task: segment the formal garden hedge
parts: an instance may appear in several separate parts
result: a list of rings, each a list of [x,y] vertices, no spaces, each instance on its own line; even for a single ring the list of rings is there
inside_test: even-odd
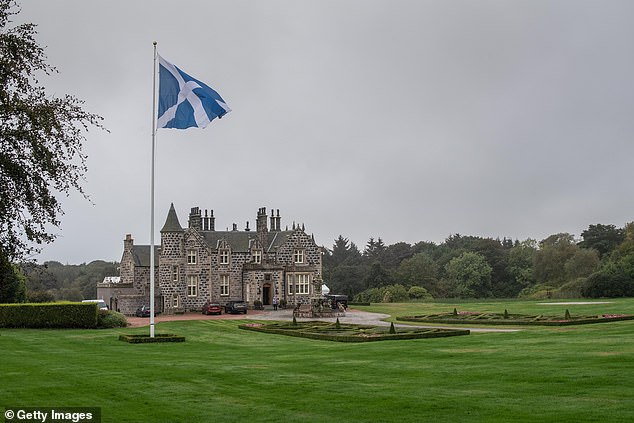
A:
[[[247,330],[305,338],[342,342],[368,342],[386,340],[397,340],[431,338],[448,337],[453,336],[468,335],[470,331],[466,330],[442,329],[438,328],[426,329],[400,328],[396,329],[393,324],[389,329],[384,327],[365,325],[360,325],[333,323],[311,321],[307,322],[252,323],[240,325],[239,328]]]
[[[134,344],[143,343],[155,343],[178,342],[185,342],[185,337],[174,334],[156,334],[153,338],[148,334],[130,334],[128,335],[120,335],[119,340]]]
[[[11,328],[96,328],[98,324],[98,305],[95,303],[81,303],[59,302],[57,303],[33,303],[11,304],[0,304],[0,327]]]
[[[489,313],[466,311],[459,311],[455,310],[451,312],[425,315],[407,316],[396,317],[396,321],[403,321],[421,323],[454,324],[506,325],[527,325],[560,326],[588,324],[613,322],[634,319],[634,315],[622,314],[582,315],[571,315],[567,309],[563,315],[534,315],[514,314],[510,313],[506,310],[502,313]]]

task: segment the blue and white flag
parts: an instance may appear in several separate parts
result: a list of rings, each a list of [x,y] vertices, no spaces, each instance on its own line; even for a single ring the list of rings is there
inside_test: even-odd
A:
[[[185,129],[191,127],[197,127],[204,128],[216,117],[220,118],[231,110],[218,93],[207,85],[185,73],[180,69],[165,60],[159,54],[159,91],[157,128],[168,128]]]

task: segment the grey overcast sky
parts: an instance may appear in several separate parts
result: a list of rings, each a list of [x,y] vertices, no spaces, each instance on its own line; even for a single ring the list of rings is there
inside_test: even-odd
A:
[[[103,116],[110,133],[90,131],[85,144],[89,170],[84,186],[94,205],[73,194],[62,202],[65,212],[59,238],[36,259],[78,263],[99,259],[120,260],[125,234],[131,233],[138,244],[149,244],[153,40],[157,42],[160,55],[217,90],[234,111],[204,129],[157,131],[156,220],[157,239],[172,201],[184,227],[191,207],[214,210],[217,230],[254,224],[258,207],[281,209],[282,227],[302,222],[319,244],[330,248],[340,233],[363,249],[369,237],[382,238],[385,243],[429,241],[440,243],[451,234],[540,240],[558,231],[580,235],[591,223],[622,225],[634,219],[634,188],[631,175],[634,156],[634,3],[630,0],[428,0],[128,1],[24,0],[18,21],[35,22],[49,61],[60,73],[44,80],[50,94],[71,94],[85,100],[85,109]]]

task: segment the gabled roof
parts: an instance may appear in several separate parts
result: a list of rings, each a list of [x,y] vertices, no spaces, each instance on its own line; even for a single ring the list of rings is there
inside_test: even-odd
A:
[[[150,245],[134,245],[132,251],[133,258],[135,266],[140,267],[150,267]],[[159,262],[159,254],[160,256],[159,246],[155,246],[155,262],[155,266],[158,266]]]
[[[173,204],[172,202],[164,225],[160,232],[183,232],[183,229],[180,224]]]

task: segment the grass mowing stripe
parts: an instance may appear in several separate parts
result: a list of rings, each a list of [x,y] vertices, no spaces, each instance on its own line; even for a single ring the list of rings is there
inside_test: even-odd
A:
[[[345,344],[278,336],[238,330],[241,320],[214,320],[191,322],[161,322],[160,331],[186,336],[184,344],[131,345],[117,340],[119,333],[147,333],[147,328],[104,330],[0,330],[0,350],[4,353],[0,365],[0,405],[101,406],[104,422],[173,421],[248,421],[321,422],[326,421],[471,422],[544,421],[573,422],[596,421],[634,421],[634,322],[609,323],[601,327],[543,328],[512,333],[490,333],[451,338],[360,344]],[[519,312],[530,312],[542,306],[529,302],[479,302],[457,306],[483,312],[517,308]],[[407,313],[425,308],[447,308],[446,304],[385,305],[388,310],[401,310]],[[610,312],[633,313],[634,300],[619,300]]]

